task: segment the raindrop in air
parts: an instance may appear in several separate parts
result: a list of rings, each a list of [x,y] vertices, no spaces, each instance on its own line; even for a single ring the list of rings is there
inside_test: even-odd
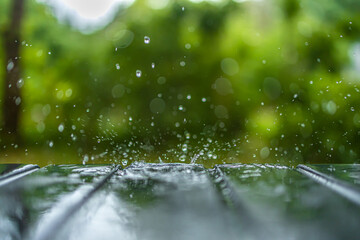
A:
[[[20,88],[24,85],[24,80],[21,78],[20,78],[17,83],[17,87]]]
[[[136,70],[136,77],[140,78],[142,74],[142,71],[140,70]]]
[[[11,60],[7,65],[7,71],[11,71],[14,67],[14,64]]]
[[[17,106],[20,105],[21,101],[21,99],[22,98],[18,97],[15,99],[15,103]]]
[[[64,124],[62,122],[58,127],[58,131],[61,132],[63,132],[64,128]]]
[[[149,44],[150,42],[150,37],[146,36],[144,38],[144,42],[145,44]]]
[[[89,159],[88,155],[85,155],[83,158],[82,164],[85,165],[86,163],[86,161],[87,163]]]
[[[185,152],[186,152],[188,148],[187,144],[183,144],[182,147],[182,151]]]

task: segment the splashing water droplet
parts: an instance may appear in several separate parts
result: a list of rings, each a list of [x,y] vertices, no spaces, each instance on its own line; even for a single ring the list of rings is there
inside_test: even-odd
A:
[[[186,160],[186,155],[181,155],[179,159],[182,163],[183,162]]]
[[[182,147],[182,151],[185,152],[186,152],[188,148],[187,144],[183,144]]]
[[[128,160],[126,159],[122,159],[122,163],[124,167],[125,166],[128,164]]]
[[[144,42],[145,44],[149,44],[150,42],[150,37],[146,36],[144,38]]]
[[[140,70],[136,70],[136,77],[140,78],[142,74],[142,71]]]
[[[85,155],[83,158],[82,164],[85,165],[86,163],[86,161],[87,163],[89,159],[88,155]]]

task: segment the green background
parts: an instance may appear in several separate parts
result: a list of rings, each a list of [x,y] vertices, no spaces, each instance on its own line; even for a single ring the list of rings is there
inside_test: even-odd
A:
[[[207,167],[217,163],[246,162],[269,162],[290,165],[301,163],[359,163],[360,107],[360,30],[360,2],[355,0],[310,0],[224,1],[212,2],[170,1],[165,8],[156,10],[151,8],[146,0],[138,0],[128,7],[119,9],[114,19],[106,27],[90,32],[84,33],[71,26],[71,19],[58,21],[51,7],[33,0],[27,0],[22,26],[21,64],[23,71],[21,123],[19,129],[22,139],[21,143],[10,142],[5,135],[1,137],[0,162],[5,163],[14,162],[46,164],[51,163],[120,163],[126,166],[133,161],[204,163]],[[5,29],[10,19],[10,0],[0,1],[0,29]],[[0,76],[2,91],[7,63],[4,59],[4,49],[0,48]],[[150,43],[144,44],[144,36],[150,36]],[[141,70],[141,77],[136,76],[136,70]]]

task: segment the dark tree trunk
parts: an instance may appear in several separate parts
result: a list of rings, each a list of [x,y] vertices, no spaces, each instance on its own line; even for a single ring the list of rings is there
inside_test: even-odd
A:
[[[3,131],[7,134],[9,134],[18,139],[18,130],[21,102],[21,96],[19,80],[21,79],[21,68],[19,63],[20,59],[20,50],[21,40],[20,36],[22,19],[24,10],[24,0],[12,0],[11,13],[11,18],[8,26],[4,33],[5,61],[5,72],[3,110]]]

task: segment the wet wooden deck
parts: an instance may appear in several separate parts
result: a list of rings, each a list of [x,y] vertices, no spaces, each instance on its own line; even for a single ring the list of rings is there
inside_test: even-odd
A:
[[[360,165],[300,165],[295,169],[284,166],[252,164],[219,165],[207,170],[201,165],[175,164],[154,164],[136,163],[124,169],[116,165],[64,165],[39,168],[34,165],[21,166],[10,172],[0,175],[0,239],[27,239],[31,240],[64,239],[210,239],[360,239]]]

